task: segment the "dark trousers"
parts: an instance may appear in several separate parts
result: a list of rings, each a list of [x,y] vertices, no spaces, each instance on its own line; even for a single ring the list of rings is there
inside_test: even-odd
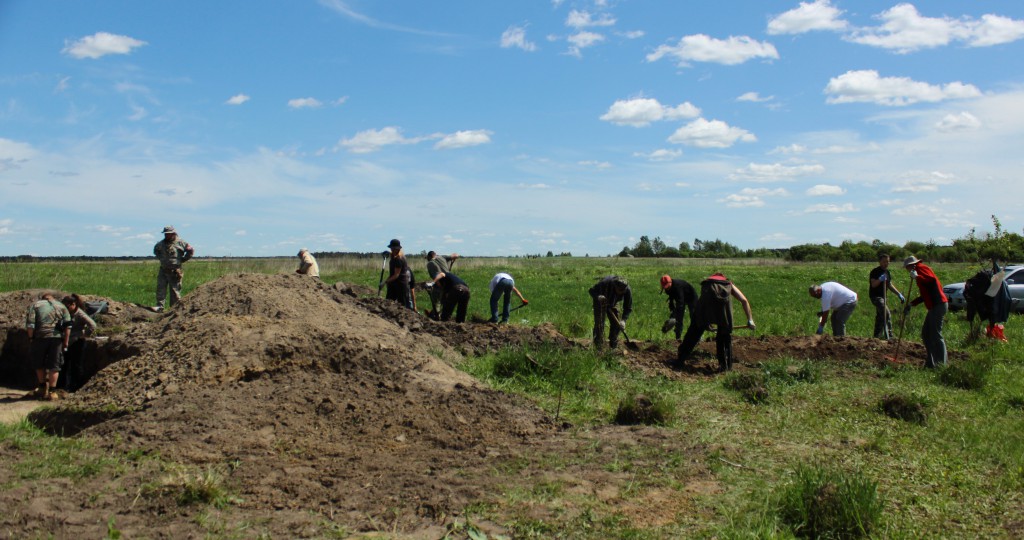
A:
[[[891,314],[884,297],[872,297],[871,301],[875,308],[876,312],[873,335],[875,338],[889,340],[892,336],[892,327]]]
[[[410,289],[408,281],[399,276],[399,278],[387,284],[387,288],[386,299],[395,301],[410,309],[413,309]]]
[[[85,383],[84,376],[84,359],[86,339],[78,339],[70,344],[64,359],[64,364],[61,374],[61,380],[58,385],[62,388],[70,392],[76,391]]]
[[[731,324],[719,324],[716,330],[716,354],[719,364],[719,370],[724,371],[732,369],[733,361],[732,344],[731,340],[732,330]],[[681,366],[689,357],[698,344],[709,325],[701,321],[691,318],[691,323],[678,349],[677,364]]]
[[[927,313],[922,329],[922,340],[926,350],[927,356],[925,367],[932,368],[943,366],[947,364],[947,351],[942,332],[944,322],[944,318],[948,310],[948,303],[942,302],[934,305]]]
[[[465,321],[467,309],[470,298],[470,292],[469,288],[463,285],[456,285],[452,290],[445,293],[442,299],[441,321],[449,321],[454,310],[455,312],[455,322],[460,323]]]
[[[603,339],[605,322],[608,317],[607,312],[613,306],[609,306],[607,300],[599,300],[597,296],[593,296],[594,323],[592,341],[595,348],[603,348]],[[613,348],[617,347],[618,337],[622,330],[617,324],[609,324],[609,345]]]

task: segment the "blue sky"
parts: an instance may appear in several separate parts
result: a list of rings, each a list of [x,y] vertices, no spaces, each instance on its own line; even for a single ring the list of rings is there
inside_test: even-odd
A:
[[[971,230],[988,231],[995,213],[1006,230],[1021,232],[1024,156],[1024,3],[1017,0],[898,2],[861,1],[494,1],[240,0],[174,2],[7,0],[0,2],[0,255],[147,255],[164,225],[173,224],[201,255],[292,255],[300,246],[319,251],[380,251],[397,236],[411,253],[425,249],[485,256],[541,253],[612,254],[646,234],[671,244],[718,238],[745,248],[863,240],[947,242]]]

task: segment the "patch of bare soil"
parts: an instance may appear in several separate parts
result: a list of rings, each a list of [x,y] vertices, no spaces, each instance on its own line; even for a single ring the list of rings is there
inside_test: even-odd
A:
[[[565,431],[531,403],[486,387],[451,366],[464,354],[480,354],[516,344],[580,347],[550,326],[440,323],[345,284],[330,286],[299,275],[231,275],[201,286],[159,317],[138,306],[114,303],[102,326],[117,332],[88,350],[98,372],[83,388],[53,408],[35,411],[29,418],[45,429],[90,440],[94,447],[74,459],[85,461],[101,455],[136,456],[108,473],[71,480],[20,481],[10,466],[0,466],[0,485],[15,486],[0,493],[0,532],[5,536],[103,537],[110,522],[126,537],[198,537],[215,530],[286,537],[323,537],[340,527],[347,531],[379,531],[414,537],[440,538],[468,504],[496,502],[503,490],[553,481],[623,508],[626,517],[640,527],[670,523],[678,514],[698,512],[692,498],[719,488],[703,463],[704,450],[664,430],[642,427],[604,427],[584,432]],[[742,365],[780,356],[844,362],[882,360],[893,346],[874,340],[855,338],[735,337],[735,351]],[[623,452],[631,456],[636,467],[658,469],[666,454],[685,455],[690,468],[673,480],[689,487],[681,493],[654,489],[623,494],[635,474],[611,466]],[[710,376],[714,368],[713,343],[702,343],[693,366],[680,371],[667,366],[675,353],[653,346],[623,353],[623,361],[636,369],[681,379]],[[0,295],[0,323],[6,331],[0,365],[12,366],[28,357],[20,318],[39,290]],[[181,501],[184,486],[203,471],[219,473],[235,500],[221,511]],[[0,464],[19,462],[19,448],[0,446]],[[919,345],[904,341],[903,354],[918,363],[922,353]],[[487,531],[508,534],[492,524],[477,524]],[[549,510],[538,508],[536,518],[543,520]]]

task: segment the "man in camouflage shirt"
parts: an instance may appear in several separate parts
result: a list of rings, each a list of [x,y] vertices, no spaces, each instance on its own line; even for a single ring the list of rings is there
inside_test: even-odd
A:
[[[71,329],[71,317],[69,311],[61,302],[55,301],[52,293],[45,293],[29,307],[26,317],[26,331],[31,342],[32,365],[36,369],[38,388],[27,396],[50,400],[58,396],[50,391],[56,387],[63,361],[63,353],[68,348]]]
[[[166,297],[168,286],[170,286],[170,305],[172,306],[180,300],[183,272],[182,265],[194,256],[194,249],[185,241],[179,238],[173,226],[168,226],[163,229],[164,239],[154,246],[154,254],[160,262],[160,268],[157,281],[156,298],[157,302],[154,311],[161,312],[164,308],[164,301]]]

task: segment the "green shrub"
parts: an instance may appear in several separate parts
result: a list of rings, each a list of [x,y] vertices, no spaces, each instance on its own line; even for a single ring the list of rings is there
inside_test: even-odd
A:
[[[777,382],[785,384],[793,384],[799,382],[815,383],[819,380],[821,371],[818,364],[810,361],[805,361],[798,365],[786,359],[779,359],[761,363],[760,367],[767,381]]]
[[[940,383],[950,387],[968,390],[978,390],[982,388],[986,385],[988,376],[991,370],[991,365],[988,361],[977,359],[973,359],[966,362],[954,364],[949,364],[939,369],[937,376]]]
[[[762,387],[767,383],[764,373],[743,373],[731,372],[723,381],[724,387],[731,390],[743,392],[743,391],[753,387]]]
[[[884,414],[892,418],[921,425],[926,425],[929,405],[922,397],[914,395],[905,396],[905,395],[890,394],[883,397],[879,404],[879,410]]]
[[[614,423],[620,425],[665,425],[671,417],[671,405],[658,396],[649,397],[643,394],[636,394],[620,399],[614,418]]]
[[[877,493],[877,484],[863,477],[858,473],[851,473],[814,467],[801,466],[795,473],[795,480],[780,494],[779,509],[781,520],[790,527],[796,536],[804,538],[827,538],[848,539],[864,537],[872,533],[882,513],[882,503]]]

